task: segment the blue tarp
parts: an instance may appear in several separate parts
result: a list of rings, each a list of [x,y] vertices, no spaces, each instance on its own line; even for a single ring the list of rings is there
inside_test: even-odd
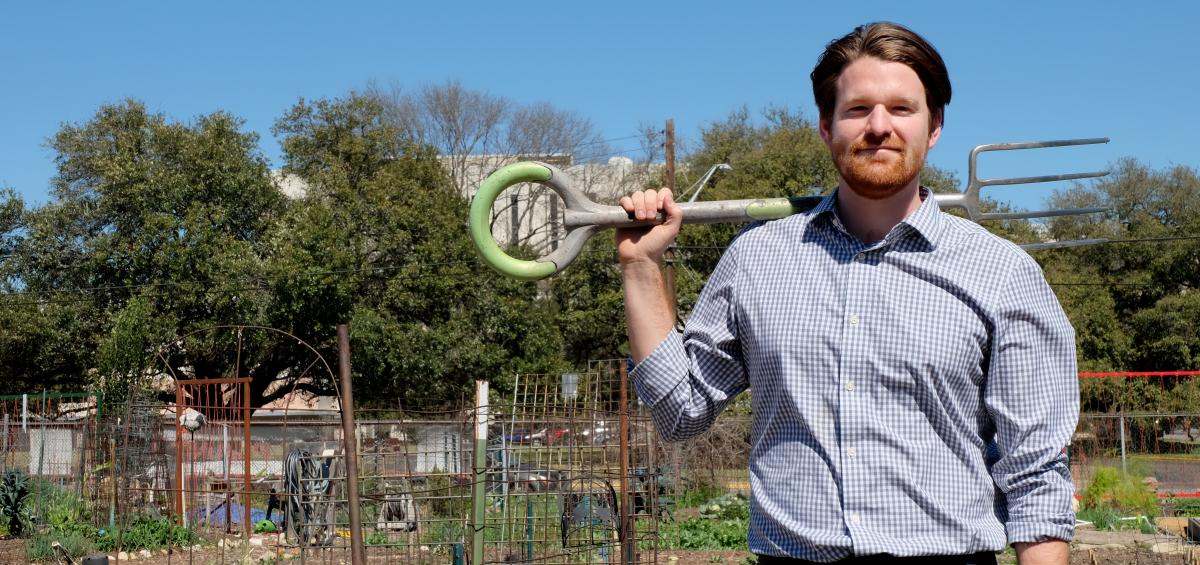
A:
[[[212,508],[212,518],[209,524],[221,526],[225,525],[226,514],[224,501]],[[229,510],[230,521],[234,524],[241,525],[244,506],[236,503],[230,505]],[[251,525],[267,518],[265,510],[252,507],[250,511]],[[194,516],[196,523],[205,523],[206,508],[200,508],[195,511]],[[281,511],[277,511],[272,514],[271,521],[275,523],[277,527],[283,524],[284,518]]]

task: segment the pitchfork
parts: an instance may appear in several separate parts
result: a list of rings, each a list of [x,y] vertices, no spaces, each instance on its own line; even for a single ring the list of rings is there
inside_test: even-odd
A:
[[[539,280],[561,271],[580,253],[589,238],[602,229],[655,225],[664,221],[661,213],[655,219],[635,220],[621,207],[596,204],[575,186],[573,179],[566,173],[551,165],[530,161],[508,165],[491,174],[481,185],[471,205],[469,223],[471,235],[483,260],[502,274],[522,280]],[[496,242],[490,230],[490,212],[495,200],[505,189],[522,182],[536,182],[550,187],[565,203],[563,224],[567,232],[561,244],[551,253],[535,260],[518,260],[505,253]],[[977,156],[982,152],[1108,143],[1108,137],[1050,141],[988,144],[978,146],[970,151],[967,187],[960,193],[933,195],[940,207],[963,209],[972,221],[1039,218],[1104,212],[1106,208],[1078,208],[1009,213],[985,213],[981,211],[980,192],[982,187],[1073,180],[1107,176],[1108,171],[1088,172],[1012,178],[979,179],[976,169]],[[778,219],[810,210],[821,200],[820,196],[695,202],[679,203],[684,223],[698,224],[743,222]],[[1105,240],[1088,239],[1022,245],[1028,250],[1095,244]]]

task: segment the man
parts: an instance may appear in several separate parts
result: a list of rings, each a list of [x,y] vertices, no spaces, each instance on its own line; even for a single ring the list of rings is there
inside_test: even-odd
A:
[[[635,385],[665,439],[678,440],[703,432],[738,393],[752,388],[750,548],[763,564],[821,562],[995,563],[995,552],[1014,543],[1021,564],[1066,563],[1073,530],[1072,485],[1064,450],[1078,418],[1074,332],[1036,263],[1016,246],[967,221],[942,213],[918,179],[926,153],[938,140],[952,89],[941,56],[922,37],[894,23],[864,25],[828,45],[811,74],[821,133],[839,174],[838,189],[810,212],[748,227],[733,241],[707,283],[682,335],[676,333],[657,261],[680,229],[681,215],[668,190],[638,192],[622,199],[622,207],[642,220],[664,210],[665,224],[618,231]]]

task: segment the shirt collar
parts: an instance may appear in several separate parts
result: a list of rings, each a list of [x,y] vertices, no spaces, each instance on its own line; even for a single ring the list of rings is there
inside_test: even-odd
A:
[[[941,211],[931,190],[921,185],[920,190],[922,202],[918,209],[901,221],[899,225],[904,225],[917,234],[928,244],[930,249],[935,249],[940,241],[943,229],[943,221]],[[837,189],[820,201],[813,209],[814,218],[825,218],[840,230],[846,231],[837,214],[836,203]],[[893,228],[888,240],[902,233]]]

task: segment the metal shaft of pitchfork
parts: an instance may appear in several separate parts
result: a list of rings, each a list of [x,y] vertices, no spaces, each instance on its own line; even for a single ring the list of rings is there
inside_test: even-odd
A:
[[[654,225],[663,222],[662,213],[655,219],[635,220],[622,207],[596,204],[576,187],[573,179],[566,173],[548,164],[530,161],[506,165],[485,179],[471,203],[469,221],[470,233],[480,255],[487,264],[504,275],[523,280],[536,280],[548,277],[564,269],[582,250],[590,237],[603,229]],[[535,182],[551,188],[565,203],[563,223],[567,233],[555,251],[536,260],[519,260],[508,255],[496,242],[490,228],[491,209],[497,197],[510,186],[526,182]],[[933,194],[940,207],[962,209],[972,221],[1039,218],[1104,212],[1106,208],[1077,208],[1009,213],[983,213],[979,194],[984,187],[1086,179],[1106,176],[1108,171],[1085,172],[1023,177],[979,179],[976,167],[978,154],[985,152],[1070,146],[1108,143],[1108,138],[1078,139],[979,145],[970,152],[967,187],[960,193]],[[802,197],[734,200],[679,203],[684,224],[734,223],[779,219],[812,209],[823,197]],[[1077,240],[1023,245],[1027,250],[1095,244],[1104,240]]]

